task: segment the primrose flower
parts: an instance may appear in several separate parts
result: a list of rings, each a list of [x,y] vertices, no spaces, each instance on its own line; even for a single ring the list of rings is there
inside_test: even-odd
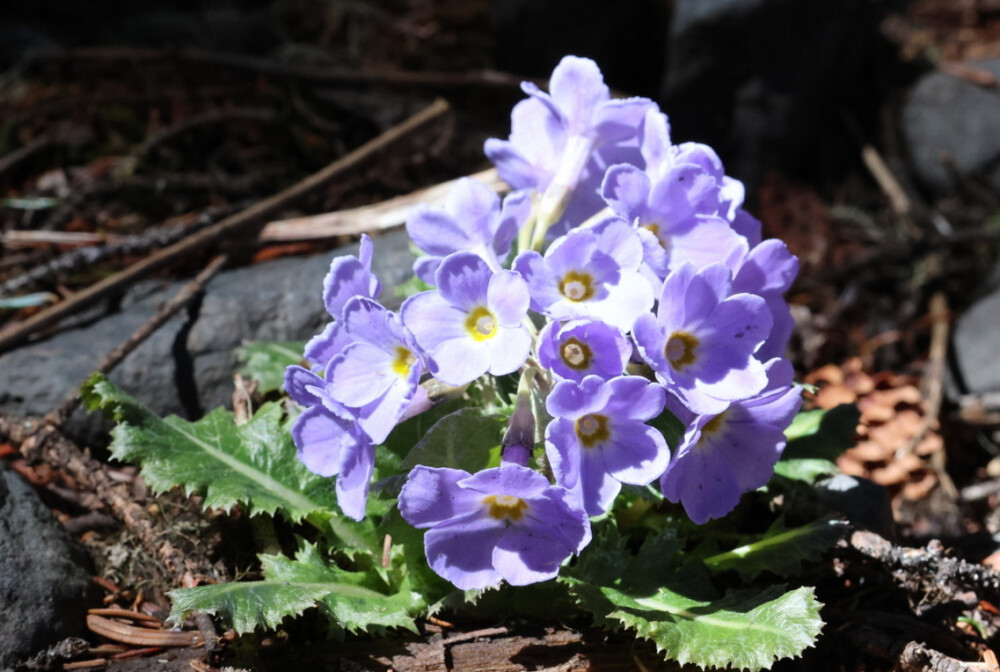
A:
[[[550,322],[540,331],[538,338],[538,357],[541,364],[550,369],[560,378],[578,381],[589,375],[595,375],[605,379],[610,379],[621,375],[634,349],[620,329],[600,321],[588,320],[574,320],[566,323]]]
[[[419,529],[429,528],[424,538],[427,561],[434,571],[462,590],[481,589],[506,581],[512,585],[525,585],[553,578],[558,574],[560,564],[571,555],[577,553],[591,540],[588,516],[572,495],[561,487],[553,486],[539,473],[517,464],[506,463],[473,475],[457,469],[417,466],[411,471],[399,497],[399,510],[405,520]]]
[[[565,217],[567,225],[576,225],[603,207],[597,190],[606,167],[615,163],[642,161],[637,149],[638,131],[645,112],[656,106],[652,101],[642,98],[613,100],[597,65],[590,59],[566,56],[555,68],[550,79],[550,93],[545,93],[532,83],[524,82],[521,88],[531,97],[517,104],[512,113],[512,127],[509,140],[488,139],[483,149],[504,180],[514,188],[535,190],[546,194],[540,207],[543,217],[570,204]]]
[[[580,500],[589,515],[599,515],[609,509],[624,483],[645,485],[659,477],[667,467],[670,455],[662,433],[644,423],[660,414],[665,404],[665,393],[663,388],[638,376],[623,376],[606,381],[596,376],[588,376],[580,382],[564,381],[556,385],[546,400],[546,408],[553,417],[546,430],[546,453],[557,483],[571,491]]]
[[[531,202],[528,192],[513,192],[504,199],[502,205],[499,196],[486,185],[471,178],[462,178],[455,183],[448,192],[443,208],[426,205],[417,206],[408,218],[406,224],[407,232],[417,247],[428,254],[417,259],[414,265],[414,274],[429,284],[435,284],[435,273],[443,258],[455,252],[474,252],[484,259],[489,267],[495,271],[500,270],[521,227],[530,216]]]
[[[658,380],[693,412],[704,414],[721,412],[730,401],[747,398],[759,393],[768,382],[762,364],[753,355],[767,336],[772,326],[772,317],[763,298],[748,294],[733,294],[731,273],[724,264],[712,264],[699,271],[692,265],[685,264],[666,277],[660,297],[657,314],[645,313],[636,320],[632,333],[640,354],[654,370]]]
[[[552,243],[543,257],[535,251],[522,252],[514,261],[514,267],[527,281],[531,295],[531,308],[555,320],[589,319],[603,321],[627,331],[638,316],[652,308],[653,292],[638,271],[642,258],[642,243],[630,225],[619,218],[609,218],[596,225],[575,229]]]
[[[742,262],[733,280],[733,291],[757,294],[764,299],[771,313],[773,324],[770,334],[755,356],[762,361],[783,355],[794,328],[794,322],[788,304],[782,296],[790,288],[799,270],[799,259],[790,252],[786,244],[779,240],[774,239],[762,242],[754,247]]]
[[[438,290],[425,292],[410,297],[401,308],[402,320],[428,358],[428,367],[432,375],[447,384],[457,386],[470,382],[488,371],[494,375],[503,375],[517,370],[529,356],[532,337],[524,324],[529,306],[528,286],[518,273],[503,270],[494,273],[481,257],[473,253],[459,252],[446,257],[440,264],[435,275]]]
[[[347,301],[356,296],[362,296],[377,300],[381,292],[381,286],[377,278],[371,271],[373,245],[369,235],[363,234],[360,239],[358,256],[344,255],[334,258],[323,283],[323,300],[328,313],[334,318],[321,333],[311,339],[305,347],[304,357],[315,370],[322,371],[333,356],[346,346],[348,342],[340,329],[335,326],[342,316],[343,308]]]
[[[801,406],[801,393],[793,384],[793,372],[788,360],[774,359],[765,364],[769,382],[762,393],[749,399],[733,402],[718,414],[696,416],[689,422],[686,433],[675,451],[673,459],[660,480],[661,490],[669,501],[682,503],[691,520],[699,524],[725,515],[735,508],[742,494],[765,485],[773,474],[774,466],[785,446],[786,440],[784,432]],[[681,416],[684,409],[674,409]]]
[[[422,355],[411,335],[396,315],[369,298],[356,297],[345,303],[342,322],[345,337],[351,342],[329,361],[324,377],[325,395],[357,413],[358,423],[375,445],[384,440],[414,399],[423,367]]]

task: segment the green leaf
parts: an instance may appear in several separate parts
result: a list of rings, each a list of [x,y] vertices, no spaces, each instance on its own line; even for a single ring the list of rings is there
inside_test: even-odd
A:
[[[57,301],[60,297],[50,292],[39,292],[16,297],[4,298],[0,298],[0,309],[9,310],[41,306]]]
[[[775,466],[775,474],[786,478],[811,484],[815,483],[818,479],[839,474],[839,469],[835,462],[820,458],[806,458],[780,460]]]
[[[854,438],[860,414],[856,406],[849,404],[844,404],[829,410],[813,410],[799,413],[786,431],[788,442],[781,460],[817,458],[833,461],[843,452],[854,444]]]
[[[731,591],[722,598],[708,601],[691,598],[667,588],[661,588],[650,596],[634,597],[616,588],[596,585],[568,577],[562,577],[581,607],[595,614],[598,624],[614,627],[623,626],[635,631],[638,636],[650,640],[669,658],[683,664],[691,663],[702,667],[743,668],[755,671],[771,667],[774,661],[797,656],[816,641],[823,624],[819,616],[820,603],[816,600],[812,587],[804,587],[788,592],[779,587],[756,590]]]
[[[430,290],[434,288],[416,276],[412,276],[405,281],[397,285],[394,289],[394,295],[399,299],[405,299],[418,293]],[[424,253],[418,251],[417,256]]]
[[[459,410],[441,418],[413,448],[403,461],[402,468],[408,470],[419,464],[431,467],[444,467],[460,469],[473,473],[488,467],[499,458],[499,448],[505,423],[501,417],[484,415],[480,408],[471,407]]]
[[[769,571],[784,577],[793,576],[799,572],[803,561],[817,559],[837,542],[848,530],[845,522],[833,520],[820,520],[798,528],[786,529],[778,521],[758,540],[705,559],[705,564],[712,570],[736,570],[744,579],[751,580],[764,571]]]
[[[332,479],[318,476],[308,471],[298,459],[280,403],[264,404],[245,425],[234,425],[232,413],[220,408],[193,423],[175,416],[160,418],[148,408],[113,385],[102,376],[96,375],[86,383],[82,391],[85,401],[93,411],[99,408],[119,422],[112,432],[111,454],[117,460],[141,463],[143,477],[154,491],[164,491],[176,486],[182,487],[187,494],[198,492],[204,494],[204,507],[228,510],[238,503],[246,506],[250,514],[279,512],[294,522],[307,517],[328,523],[336,535],[349,545],[370,548],[375,542],[359,533],[360,526],[336,513],[336,498]]]
[[[425,603],[418,593],[411,591],[404,581],[399,590],[390,593],[380,578],[372,572],[353,572],[341,569],[322,557],[315,546],[305,543],[294,559],[279,555],[260,555],[266,579],[260,581],[232,583],[175,590],[169,593],[172,603],[170,619],[176,623],[192,610],[218,614],[228,621],[238,633],[252,632],[256,627],[276,628],[286,617],[298,615],[310,607],[318,606],[339,626],[350,631],[365,630],[375,627],[400,627],[416,632],[413,616],[425,609]]]
[[[244,344],[237,352],[237,357],[244,365],[240,372],[244,376],[259,381],[259,391],[264,394],[282,389],[285,371],[288,366],[302,363],[305,344],[301,342],[272,342],[259,341]]]

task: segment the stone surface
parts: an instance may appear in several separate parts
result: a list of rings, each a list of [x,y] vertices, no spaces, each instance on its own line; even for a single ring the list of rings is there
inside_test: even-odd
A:
[[[971,174],[984,178],[995,187],[1000,188],[1000,90],[982,87],[970,81],[937,70],[924,76],[910,91],[902,115],[902,128],[908,151],[919,180],[936,195],[945,195],[954,188],[960,174]],[[988,71],[1000,80],[1000,58],[968,64],[976,68]]]
[[[110,375],[111,380],[161,414],[173,413],[189,418],[230,402],[233,375],[238,367],[235,349],[248,340],[306,340],[321,329],[328,319],[322,303],[322,282],[334,255],[356,253],[357,245],[309,258],[288,258],[224,272],[209,283],[203,298],[175,316],[121,363]],[[179,289],[182,283],[143,283],[132,290],[122,302],[121,311],[60,332],[50,338],[0,356],[0,413],[41,416],[60,405],[67,394],[95,369],[103,355],[121,343]],[[391,289],[410,276],[413,257],[403,230],[380,236],[375,242],[374,268],[385,288],[382,299],[389,307],[399,307]],[[66,425],[70,435],[86,443],[101,443],[108,426],[99,415],[78,411]]]
[[[83,634],[86,608],[99,606],[99,594],[90,578],[89,560],[83,550],[77,547],[33,490],[16,474],[0,465],[0,670],[66,637]]]
[[[949,392],[953,394],[972,394],[981,395],[1000,392],[1000,342],[997,337],[1000,332],[1000,288],[994,288],[992,292],[976,301],[957,321],[952,338],[953,353]]]
[[[882,96],[889,88],[884,81],[897,57],[877,29],[887,3],[864,0],[676,0],[671,27],[667,68],[659,98],[662,109],[670,116],[674,140],[704,142],[716,148],[730,174],[746,182],[752,195],[768,169],[776,168],[806,177],[825,177],[857,162],[858,142],[844,122],[845,109],[862,128],[874,125]]]

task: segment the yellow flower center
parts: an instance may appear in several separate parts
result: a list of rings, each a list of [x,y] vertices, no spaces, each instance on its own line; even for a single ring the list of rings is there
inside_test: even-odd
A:
[[[465,322],[465,327],[472,338],[476,341],[483,341],[493,337],[497,333],[498,325],[495,317],[489,310],[482,306],[480,306],[470,311]]]
[[[709,435],[717,433],[724,423],[725,410],[723,412],[715,416],[704,425],[701,431],[701,437],[704,438]]]
[[[590,448],[599,443],[606,441],[610,436],[610,431],[608,427],[608,417],[603,415],[595,414],[588,414],[575,421],[575,430],[578,438],[584,447]]]
[[[509,495],[488,495],[481,501],[489,507],[488,513],[492,518],[499,520],[506,519],[516,521],[522,518],[525,510],[529,508],[527,502],[518,497]]]
[[[585,301],[594,295],[593,279],[590,274],[573,271],[568,271],[559,284],[559,290],[568,299],[575,302]]]
[[[657,223],[649,223],[641,226],[643,228],[651,232],[656,238],[662,248],[667,249],[667,242],[660,235],[660,225]]]
[[[416,356],[408,349],[402,346],[396,346],[396,355],[392,365],[393,371],[398,375],[402,377],[408,376],[410,369],[416,362]]]
[[[668,339],[664,349],[665,356],[675,371],[680,371],[687,366],[695,362],[696,358],[695,351],[699,343],[698,339],[693,335],[687,332],[674,332]]]
[[[575,338],[571,338],[562,344],[560,351],[561,358],[566,365],[575,370],[584,370],[589,368],[592,356],[592,352],[590,347]]]

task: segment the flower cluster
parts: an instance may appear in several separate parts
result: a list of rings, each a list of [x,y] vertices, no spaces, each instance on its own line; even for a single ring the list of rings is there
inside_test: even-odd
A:
[[[624,484],[658,484],[666,499],[680,503],[696,524],[727,514],[744,493],[765,485],[784,446],[784,431],[801,404],[788,362],[781,358],[791,333],[792,320],[784,296],[799,269],[797,260],[780,240],[761,241],[759,222],[742,209],[743,186],[725,174],[719,157],[705,144],[672,144],[667,119],[649,99],[614,100],[593,61],[567,56],[552,73],[549,94],[524,83],[526,98],[513,109],[510,139],[486,141],[485,152],[514,191],[502,199],[478,181],[459,180],[442,207],[418,206],[407,222],[407,232],[423,254],[414,264],[415,275],[435,288],[409,297],[396,314],[378,303],[380,284],[371,272],[372,242],[363,236],[358,255],[335,258],[323,287],[331,324],[306,345],[305,365],[288,368],[285,389],[305,409],[292,428],[300,458],[312,472],[336,477],[337,499],[346,516],[363,518],[376,450],[400,421],[432,405],[420,382],[430,378],[460,389],[486,376],[521,375],[500,465],[473,474],[454,468],[415,466],[399,495],[399,511],[411,525],[426,529],[425,550],[431,568],[463,590],[506,582],[517,585],[554,578],[563,562],[590,542],[590,518],[608,512]],[[650,422],[667,411],[687,427],[678,445],[670,447]],[[537,442],[544,445],[543,472],[528,468]]]

